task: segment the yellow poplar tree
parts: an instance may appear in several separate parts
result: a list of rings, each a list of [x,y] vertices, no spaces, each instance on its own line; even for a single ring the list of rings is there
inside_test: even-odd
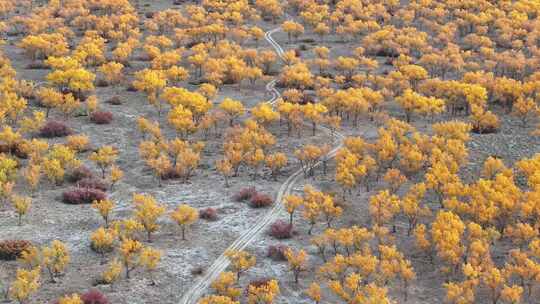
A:
[[[53,240],[50,247],[44,247],[42,250],[43,264],[49,273],[51,282],[55,282],[54,278],[64,271],[70,261],[70,257],[69,253],[65,244],[57,240]]]
[[[150,247],[146,247],[141,250],[139,260],[139,264],[148,272],[152,285],[156,285],[153,274],[159,263],[162,255],[161,251],[154,249]]]
[[[237,283],[236,276],[233,272],[226,271],[221,273],[217,279],[213,282],[212,282],[211,286],[216,292],[219,295],[228,297],[234,300],[240,297],[242,293],[240,288],[234,287]]]
[[[295,195],[288,195],[284,197],[283,202],[284,205],[286,210],[289,214],[289,224],[293,226],[293,220],[295,211],[301,206],[302,206],[303,202],[304,202],[302,197]]]
[[[160,91],[165,87],[167,83],[167,79],[162,71],[156,70],[145,69],[135,73],[135,80],[133,81],[133,85],[137,90],[142,91],[146,93],[150,104],[156,107],[158,111],[158,115],[161,116],[162,105],[160,100],[158,97]]]
[[[244,251],[230,250],[225,253],[231,264],[232,269],[236,274],[236,280],[239,281],[241,274],[245,272],[251,268],[256,264],[256,257]]]
[[[151,234],[159,229],[160,226],[157,223],[158,218],[165,213],[166,208],[162,205],[157,202],[152,196],[143,194],[133,194],[133,202],[135,207],[134,214],[135,219],[142,225],[147,233],[147,238],[150,243],[151,241]]]
[[[198,210],[186,204],[181,204],[183,205],[179,205],[175,211],[171,213],[170,217],[181,227],[182,235],[182,240],[185,240],[185,231],[187,227],[195,223],[199,218],[199,214]]]
[[[118,155],[118,151],[114,147],[110,146],[102,146],[97,152],[93,152],[89,157],[89,159],[96,163],[96,164],[100,169],[102,173],[102,177],[105,178],[106,171],[113,163],[116,159]]]
[[[31,204],[31,199],[32,198],[15,195],[13,195],[11,199],[14,207],[18,216],[18,225],[21,226],[22,224],[22,217],[27,214],[30,208]]]
[[[94,231],[90,237],[92,249],[101,255],[101,260],[103,265],[105,259],[105,254],[113,249],[113,244],[115,240],[116,234],[115,230],[111,230],[101,227]]]
[[[117,259],[115,259],[110,262],[105,271],[101,275],[104,282],[111,285],[111,289],[113,289],[113,286],[115,282],[119,279],[123,268],[122,263]]]
[[[40,286],[40,277],[41,271],[40,266],[31,270],[17,269],[16,279],[11,285],[8,292],[11,299],[17,301],[21,304],[25,303],[29,299],[32,294],[36,293]]]
[[[299,281],[299,277],[302,272],[306,271],[307,267],[307,253],[303,250],[296,252],[289,248],[288,247],[284,254],[289,264],[289,270],[293,273],[295,282],[297,285]]]
[[[219,107],[227,116],[229,120],[229,125],[232,126],[236,118],[243,115],[245,113],[245,109],[242,103],[242,102],[228,98],[225,98],[221,104],[220,103]]]
[[[92,208],[96,209],[99,213],[105,222],[105,227],[109,227],[109,222],[110,214],[113,209],[115,205],[113,201],[105,199],[106,200],[101,200],[93,201],[92,206]]]
[[[144,246],[138,241],[126,238],[121,243],[119,248],[120,258],[124,268],[126,277],[128,279],[130,278],[130,274],[135,268],[139,266],[139,256]]]

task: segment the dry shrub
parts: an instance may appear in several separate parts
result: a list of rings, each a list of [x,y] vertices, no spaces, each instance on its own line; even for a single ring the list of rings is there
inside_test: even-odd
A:
[[[93,112],[90,116],[90,120],[94,123],[97,124],[107,124],[111,123],[113,119],[113,115],[111,112],[107,111],[95,111],[97,112]]]
[[[119,96],[114,96],[112,97],[106,101],[108,104],[115,105],[121,105],[122,103],[122,102]]]
[[[191,269],[191,274],[195,276],[198,276],[203,274],[204,272],[204,270],[202,266],[195,266],[195,267]]]
[[[269,282],[273,280],[272,278],[264,277],[263,278],[259,278],[251,280],[247,285],[245,290],[245,294],[247,295],[249,294],[249,290],[251,286],[257,288],[265,286],[269,284]]]
[[[40,61],[41,62],[33,62],[26,65],[26,69],[33,70],[46,70],[51,68],[46,64],[45,63]]]
[[[24,240],[5,240],[0,242],[0,260],[15,260],[19,257],[21,253],[32,245],[31,242]]]
[[[134,84],[129,84],[126,89],[126,91],[131,92],[137,92],[137,89],[132,85]]]
[[[109,83],[104,79],[98,79],[96,82],[96,86],[99,87],[108,87],[109,85]]]

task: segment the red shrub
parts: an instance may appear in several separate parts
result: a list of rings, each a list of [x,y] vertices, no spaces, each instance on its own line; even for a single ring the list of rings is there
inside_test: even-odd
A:
[[[0,260],[14,260],[18,258],[23,251],[31,246],[31,242],[24,240],[5,240],[0,242]]]
[[[89,179],[93,178],[93,173],[86,166],[82,165],[72,171],[68,178],[68,181],[71,182],[75,183],[83,179]]]
[[[217,220],[217,211],[213,208],[206,208],[199,211],[199,215],[201,219],[204,219],[209,221],[213,221]]]
[[[267,257],[275,261],[284,261],[286,260],[285,251],[290,247],[283,245],[269,245],[267,251]]]
[[[95,200],[102,200],[106,199],[106,194],[102,191],[97,189],[89,188],[76,188],[63,192],[62,201],[67,204],[91,204]]]
[[[84,304],[108,304],[110,303],[105,295],[98,290],[94,289],[93,289],[81,295],[81,300],[82,300]]]
[[[111,112],[105,111],[97,111],[90,114],[90,119],[93,123],[98,124],[107,124],[111,123],[113,119],[113,115]]]
[[[47,138],[61,137],[66,136],[72,134],[71,130],[68,126],[61,122],[57,121],[48,121],[40,130],[40,136]]]
[[[272,224],[270,228],[270,235],[277,239],[287,239],[292,237],[292,230],[293,226],[287,222],[282,220],[278,220]]]
[[[251,207],[256,208],[261,208],[269,206],[273,203],[273,199],[269,196],[265,194],[258,193],[251,197],[251,198],[249,203]]]
[[[242,189],[237,193],[233,196],[233,200],[237,202],[241,202],[244,201],[249,200],[258,193],[257,192],[255,188],[256,187],[248,187],[250,188],[246,188]]]
[[[84,178],[77,182],[77,186],[80,188],[88,188],[97,189],[102,191],[105,192],[108,190],[108,186],[103,180],[92,178]]]

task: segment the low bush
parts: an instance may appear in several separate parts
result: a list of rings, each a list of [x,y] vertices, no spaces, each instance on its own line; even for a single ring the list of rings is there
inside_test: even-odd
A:
[[[275,238],[278,239],[287,239],[292,237],[293,227],[292,225],[287,222],[282,220],[278,220],[271,225],[270,230],[270,235]]]
[[[73,90],[69,88],[63,88],[60,90],[62,94],[71,94],[77,99],[81,102],[85,102],[88,98],[88,94],[83,92],[84,91],[77,90]]]
[[[396,58],[400,55],[396,50],[388,48],[389,49],[381,49],[374,52],[372,51],[368,51],[367,54],[369,55],[373,55],[381,57],[391,57]]]
[[[181,178],[180,177],[179,171],[178,173],[175,168],[169,168],[171,169],[166,172],[165,172],[163,176],[162,175],[162,180],[166,180],[175,179]]]
[[[237,202],[241,202],[244,201],[249,200],[258,193],[257,192],[255,188],[256,187],[250,187],[242,189],[240,191],[233,196],[233,200]]]
[[[50,67],[46,64],[43,62],[33,62],[26,65],[26,69],[33,70],[43,70],[50,69]]]
[[[192,271],[190,271],[192,275],[197,276],[202,275],[204,272],[204,270],[202,266],[195,266],[195,267],[190,270]]]
[[[31,242],[24,240],[5,240],[0,242],[0,260],[15,260],[19,257],[22,252],[31,246]]]
[[[96,86],[99,87],[108,87],[109,85],[109,83],[104,79],[98,79],[96,82]]]
[[[28,153],[22,149],[21,144],[20,142],[10,145],[4,144],[0,144],[0,153],[5,153],[12,154],[19,158],[23,159],[27,159],[28,157]]]
[[[82,300],[84,304],[108,304],[110,303],[106,296],[98,290],[94,289],[91,290],[81,295],[81,300]]]
[[[59,137],[63,137],[72,134],[71,130],[67,125],[62,122],[56,121],[49,121],[41,128],[39,133],[41,137],[50,138]]]
[[[113,115],[111,112],[105,111],[97,111],[90,114],[90,119],[93,123],[98,124],[107,124],[111,123],[113,119]]]
[[[269,278],[265,277],[263,278],[259,278],[251,280],[247,285],[245,290],[245,294],[247,295],[249,294],[249,290],[251,286],[257,288],[268,285],[272,278]]]
[[[12,152],[14,147],[11,145],[4,144],[0,144],[0,153],[10,153]]]
[[[492,134],[500,132],[498,126],[494,125],[490,125],[482,126],[474,125],[471,131],[472,133],[477,134]]]
[[[68,179],[69,182],[76,183],[84,179],[92,179],[94,175],[93,174],[90,169],[83,165],[80,166],[76,168],[69,174]]]
[[[21,145],[18,144],[15,148],[11,153],[17,157],[21,159],[28,159],[29,155],[28,156],[28,152],[23,149],[22,149]]]
[[[267,257],[275,261],[286,261],[286,257],[285,254],[286,250],[290,247],[283,245],[269,245],[267,251]]]
[[[258,278],[260,279],[255,279],[249,282],[248,287],[247,285],[248,289],[250,286],[256,287],[260,287],[268,284],[272,279],[270,278]]]
[[[316,42],[315,39],[311,38],[304,38],[306,39],[301,39],[300,42],[307,43],[314,43]]]
[[[83,178],[77,182],[77,186],[80,188],[88,188],[102,190],[100,191],[106,192],[108,189],[108,185],[102,180],[94,178]]]
[[[253,196],[252,196],[250,200],[249,205],[254,208],[263,208],[269,206],[273,204],[273,200],[270,196],[265,194],[258,193]]]
[[[113,243],[109,246],[103,246],[99,248],[96,248],[94,242],[90,242],[90,249],[94,252],[99,253],[97,254],[109,253],[113,252],[115,248]]]
[[[202,220],[203,219],[210,221],[214,221],[217,220],[218,216],[217,215],[217,211],[213,208],[206,208],[199,211],[199,216]]]
[[[132,85],[134,84],[129,84],[126,89],[128,92],[137,92],[137,89]]]
[[[70,190],[63,192],[62,197],[62,201],[67,204],[91,204],[95,200],[102,200],[106,199],[106,194],[102,191],[98,189],[88,188],[75,188]]]
[[[115,105],[121,105],[122,103],[122,102],[119,96],[114,96],[112,97],[106,101],[108,104]]]

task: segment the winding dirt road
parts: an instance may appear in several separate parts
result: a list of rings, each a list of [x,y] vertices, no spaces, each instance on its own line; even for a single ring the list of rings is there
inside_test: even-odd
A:
[[[280,212],[283,208],[282,202],[284,197],[290,193],[294,185],[303,175],[303,171],[300,169],[291,174],[281,186],[278,192],[274,205],[267,213],[257,220],[255,225],[243,232],[241,236],[232,243],[226,250],[242,250],[258,237],[258,235],[274,221],[278,218]],[[209,286],[229,265],[229,261],[223,252],[205,272],[184,294],[179,303],[182,304],[195,304]],[[271,35],[281,30],[281,28],[276,28],[265,33],[265,40],[272,46],[279,57],[283,60],[284,50],[273,38]],[[272,95],[271,99],[266,102],[272,105],[282,96],[275,87],[277,80],[275,79],[266,84],[266,90]],[[327,160],[334,158],[337,152],[343,145],[344,136],[338,132],[334,132],[334,135],[338,141],[338,145],[325,156]],[[322,126],[318,127],[327,134],[331,134],[330,130]],[[320,162],[315,166],[320,166]]]

